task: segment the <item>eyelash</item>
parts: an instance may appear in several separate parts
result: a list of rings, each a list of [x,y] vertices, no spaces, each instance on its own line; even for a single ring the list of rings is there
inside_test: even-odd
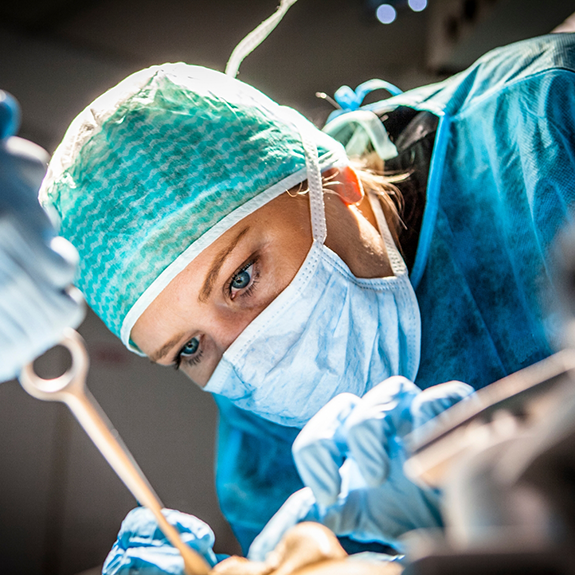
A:
[[[203,355],[203,351],[201,346],[195,356],[182,356],[183,346],[178,352],[174,359],[173,366],[175,370],[179,370],[183,362],[190,366],[194,366],[200,363]],[[256,264],[258,260],[258,257],[253,257],[238,270],[233,274],[227,284],[226,289],[228,296],[232,300],[232,283],[237,276]],[[254,292],[260,276],[255,268],[252,273],[250,285],[242,290],[238,290],[236,297],[250,297]]]
[[[194,366],[200,363],[203,355],[203,350],[200,348],[196,355],[192,356],[182,357],[182,350],[179,351],[174,360],[173,364],[174,370],[179,370],[181,366],[182,362],[190,366]]]

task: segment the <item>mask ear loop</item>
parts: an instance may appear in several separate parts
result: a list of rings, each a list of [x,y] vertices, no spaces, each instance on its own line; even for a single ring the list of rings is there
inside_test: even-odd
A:
[[[314,241],[324,244],[327,234],[322,180],[316,144],[306,133],[305,128],[299,128],[306,161],[307,177],[308,183],[312,233]]]
[[[369,191],[368,196],[371,207],[376,219],[377,224],[381,235],[384,241],[393,272],[396,277],[407,272],[407,267],[394,241],[379,199],[375,193]]]

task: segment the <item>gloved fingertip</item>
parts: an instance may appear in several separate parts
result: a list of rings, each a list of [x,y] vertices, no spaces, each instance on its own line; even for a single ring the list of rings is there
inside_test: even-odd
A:
[[[13,366],[7,362],[3,362],[0,356],[0,383],[12,380],[16,378],[18,374],[18,369]]]
[[[474,389],[469,385],[459,381],[451,381],[425,389],[414,401],[412,407],[412,411],[414,418],[414,428],[428,422],[463,400],[467,400],[474,396]]]
[[[471,396],[475,393],[475,389],[471,386],[463,382],[454,380],[442,384],[445,388],[446,392],[453,397],[455,401]]]
[[[21,115],[20,111],[20,107],[16,100],[8,93],[0,89],[0,140],[14,135],[18,130]]]
[[[375,465],[370,468],[368,472],[362,472],[367,485],[374,488],[382,485],[387,479],[389,475],[390,467],[388,463],[379,462],[379,465]]]
[[[388,455],[384,453],[372,458],[363,458],[360,460],[356,460],[357,465],[365,482],[368,486],[373,488],[381,486],[388,478],[390,471],[390,464]]]
[[[267,555],[271,549],[266,549],[268,548],[258,544],[256,539],[252,544],[249,549],[247,554],[247,558],[251,561],[260,563],[261,562],[265,562]]]
[[[287,500],[266,525],[260,533],[254,540],[249,548],[247,556],[249,560],[261,562],[266,560],[268,554],[273,551],[285,533],[293,526],[303,521],[317,520],[318,515],[317,510],[317,503],[314,495],[312,491],[309,487],[305,487],[290,496]]]
[[[55,256],[55,263],[52,275],[54,283],[63,287],[72,283],[74,278],[76,269],[79,262],[79,256],[77,251],[69,241],[60,236],[54,236],[50,242],[50,248]]]
[[[386,418],[381,413],[374,417],[371,411],[371,418],[367,418],[350,428],[348,432],[348,440],[352,458],[356,463],[365,482],[371,487],[378,487],[387,479],[390,469],[389,452],[389,435],[392,430]]]
[[[69,322],[69,326],[75,328],[79,326],[82,322],[86,314],[86,305],[85,300],[82,293],[77,288],[73,286],[69,286],[65,291],[72,301],[73,301],[75,309],[68,320]]]
[[[323,508],[328,507],[336,503],[338,497],[338,493],[322,491],[323,492],[319,492],[313,491],[316,498],[317,504]]]
[[[77,251],[73,245],[66,239],[61,236],[55,236],[51,241],[51,245],[52,249],[58,253],[70,264],[75,267],[79,261],[79,256]]]

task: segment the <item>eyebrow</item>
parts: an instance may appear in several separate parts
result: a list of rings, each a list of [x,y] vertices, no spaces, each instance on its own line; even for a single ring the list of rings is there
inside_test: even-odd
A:
[[[214,259],[214,261],[207,275],[198,297],[198,301],[203,303],[207,300],[211,293],[214,285],[221,269],[227,257],[230,255],[237,245],[239,241],[247,232],[249,230],[249,226],[245,226],[235,237],[228,245],[228,246],[220,251]]]
[[[247,232],[250,228],[246,225],[235,237],[228,245],[228,246],[220,251],[214,259],[214,261],[207,275],[197,300],[204,303],[210,295],[220,270],[226,259],[236,247],[239,241]],[[185,333],[179,333],[167,342],[157,351],[148,356],[151,361],[156,362],[164,357],[183,337]]]
[[[170,349],[180,341],[184,335],[184,333],[179,333],[162,346],[159,350],[152,354],[148,356],[152,362],[156,362],[160,359],[164,357]]]

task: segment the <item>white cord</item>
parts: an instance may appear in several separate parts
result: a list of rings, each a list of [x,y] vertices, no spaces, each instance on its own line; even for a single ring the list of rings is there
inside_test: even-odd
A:
[[[279,23],[290,8],[297,0],[281,0],[280,4],[276,12],[264,21],[245,37],[240,42],[234,49],[226,65],[225,74],[234,78],[237,76],[241,64],[245,57],[249,55],[255,48],[261,44]]]
[[[313,239],[323,244],[327,236],[327,230],[321,173],[317,149],[315,142],[309,137],[304,127],[300,127],[300,132],[306,162],[310,209]]]

